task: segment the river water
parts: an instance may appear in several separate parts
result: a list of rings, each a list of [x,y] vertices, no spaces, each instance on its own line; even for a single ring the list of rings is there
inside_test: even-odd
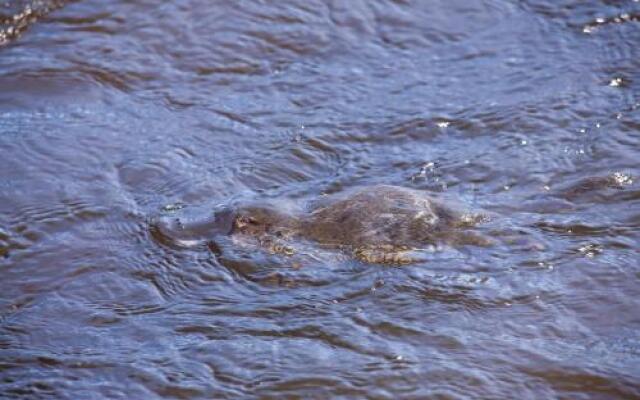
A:
[[[221,0],[0,1],[0,397],[32,399],[368,398],[373,399],[557,398],[586,399],[640,399],[640,165],[640,3],[636,0],[226,1]],[[149,226],[154,217],[186,209],[207,209],[240,198],[310,201],[325,194],[380,182],[444,193],[492,216],[492,222],[479,228],[487,236],[520,235],[525,239],[488,247],[442,247],[428,261],[400,267],[372,265],[341,257],[292,266],[286,257],[256,251],[231,264],[207,248],[176,248],[156,240]]]

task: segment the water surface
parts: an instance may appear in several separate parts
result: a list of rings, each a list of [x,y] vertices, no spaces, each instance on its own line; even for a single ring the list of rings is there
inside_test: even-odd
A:
[[[631,0],[335,1],[24,1],[0,1],[0,398],[88,398],[422,398],[640,398],[640,190],[635,179],[640,175],[640,2]],[[382,183],[446,193],[496,217],[483,228],[485,235],[519,235],[526,239],[486,248],[448,248],[434,253],[430,261],[401,268],[366,264],[343,258],[293,266],[286,258],[255,252],[236,262],[225,262],[206,248],[180,249],[158,243],[149,229],[151,219],[180,207],[205,209],[240,198],[308,200],[355,187]]]

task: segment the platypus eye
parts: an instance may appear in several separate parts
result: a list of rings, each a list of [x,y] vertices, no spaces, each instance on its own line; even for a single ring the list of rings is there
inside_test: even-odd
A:
[[[240,226],[254,225],[258,225],[259,221],[256,219],[252,217],[248,216],[242,216],[237,219],[237,224]]]

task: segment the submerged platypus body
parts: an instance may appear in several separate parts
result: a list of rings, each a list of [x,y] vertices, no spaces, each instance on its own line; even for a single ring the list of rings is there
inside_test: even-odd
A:
[[[164,235],[184,238],[195,237],[194,233],[205,235],[225,234],[242,241],[248,239],[271,253],[290,254],[296,253],[296,243],[303,241],[325,248],[333,248],[347,253],[362,261],[373,263],[402,264],[417,261],[419,251],[443,243],[454,245],[486,245],[489,241],[467,230],[483,218],[473,214],[466,214],[448,205],[443,201],[423,191],[388,185],[377,185],[362,188],[340,195],[327,197],[321,204],[306,209],[293,211],[277,204],[255,204],[233,207],[221,212],[208,221],[185,223],[178,218],[158,226]]]

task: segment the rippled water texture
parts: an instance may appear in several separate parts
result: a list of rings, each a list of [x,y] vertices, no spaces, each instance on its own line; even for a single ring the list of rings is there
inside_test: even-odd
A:
[[[413,398],[640,399],[640,2],[631,0],[225,1],[184,0],[166,1],[0,1],[0,397],[33,399],[270,398]],[[205,246],[170,246],[154,236],[149,222],[159,216],[206,210],[240,199],[308,202],[330,193],[380,183],[441,192],[493,217],[477,229],[499,243],[489,247],[442,247],[428,261],[401,267],[373,265],[329,254],[301,264],[268,252],[235,250],[226,259]]]

